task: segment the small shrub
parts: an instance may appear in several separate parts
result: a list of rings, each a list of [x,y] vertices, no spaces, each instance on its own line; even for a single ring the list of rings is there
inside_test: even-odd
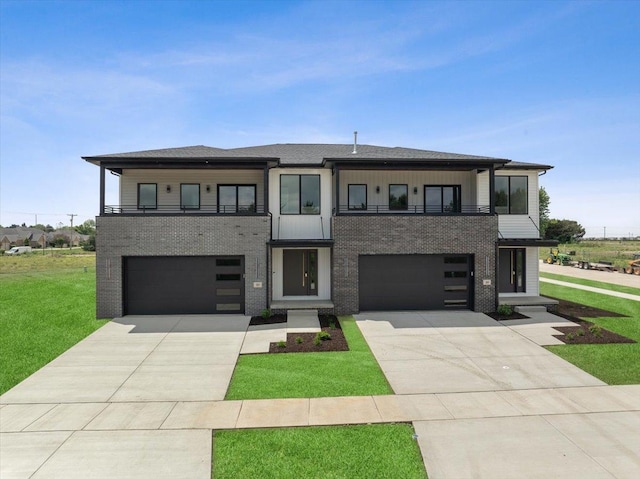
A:
[[[594,336],[598,337],[602,337],[602,329],[600,326],[593,324],[595,325],[590,326],[589,329],[589,330]]]
[[[303,339],[302,337],[298,336],[295,340],[297,344],[302,344],[304,340]]]
[[[277,346],[280,348],[286,348],[286,342],[284,340],[280,340],[279,342],[278,340]]]
[[[318,335],[316,335],[313,341],[314,345],[319,346],[322,344],[322,340],[320,339]]]
[[[336,329],[336,324],[334,320],[332,318],[329,323],[330,330],[331,329],[333,330]]]
[[[263,309],[260,314],[263,319],[268,319],[271,317],[271,313],[270,309]]]
[[[513,310],[511,306],[506,304],[500,304],[497,309],[497,313],[502,316],[510,316],[513,312]]]
[[[575,338],[575,334],[573,332],[569,332],[571,333],[566,334],[566,339],[570,341],[573,341]]]
[[[578,336],[583,336],[585,335],[585,331],[583,329],[579,329],[575,331],[575,334]]]
[[[316,335],[316,337],[323,341],[331,339],[331,335],[328,332],[324,331],[319,331]]]

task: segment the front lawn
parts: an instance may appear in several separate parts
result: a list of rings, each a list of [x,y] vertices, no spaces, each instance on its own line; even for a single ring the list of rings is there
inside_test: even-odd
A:
[[[213,475],[216,479],[235,478],[287,479],[312,478],[347,478],[351,479],[392,478],[426,478],[426,473],[417,442],[412,437],[414,430],[410,424],[378,424],[372,425],[235,430],[215,431],[213,443]]]
[[[638,341],[636,344],[575,345],[548,346],[549,350],[608,384],[640,384],[640,302],[610,296],[542,282],[540,286],[542,295],[558,298],[622,314],[628,317],[586,318],[604,328]]]
[[[85,273],[83,269],[64,270],[42,273],[0,274],[0,394],[5,392],[61,354],[82,339],[103,325],[107,321],[97,321],[95,315],[95,269],[91,266]]]
[[[307,398],[305,397],[328,397],[362,395],[375,395],[394,394],[352,317],[346,316],[339,319],[350,349],[344,352],[330,352],[240,355],[225,399]]]

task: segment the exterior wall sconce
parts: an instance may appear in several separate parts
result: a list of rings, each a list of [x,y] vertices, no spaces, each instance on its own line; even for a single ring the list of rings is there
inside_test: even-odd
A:
[[[414,194],[417,194],[418,192],[418,188],[414,186],[413,191]]]
[[[380,186],[376,186],[376,193],[380,193]]]
[[[206,185],[206,191],[209,192],[210,192],[211,189],[210,185]]]
[[[167,193],[171,193],[171,185],[167,185],[166,187],[166,191]]]

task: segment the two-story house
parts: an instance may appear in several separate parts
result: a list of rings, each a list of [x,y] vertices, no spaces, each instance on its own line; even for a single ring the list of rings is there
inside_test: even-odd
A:
[[[130,314],[258,313],[263,309],[315,308],[340,314],[374,310],[434,310],[459,308],[485,312],[494,311],[500,301],[538,298],[538,247],[550,244],[539,239],[538,176],[552,167],[546,165],[518,163],[505,159],[402,148],[340,144],[279,144],[229,149],[197,146],[83,157],[100,168],[100,215],[97,219],[97,317],[114,317]],[[119,205],[105,205],[105,179],[107,172],[119,176]]]

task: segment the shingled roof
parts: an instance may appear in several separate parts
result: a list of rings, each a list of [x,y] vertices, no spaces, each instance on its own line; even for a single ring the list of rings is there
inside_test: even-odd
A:
[[[388,147],[362,144],[358,145],[355,154],[353,144],[273,144],[267,145],[225,149],[206,146],[202,145],[92,156],[86,156],[82,158],[95,164],[123,161],[136,161],[155,160],[159,162],[232,161],[277,161],[280,166],[291,166],[295,165],[308,166],[323,165],[327,162],[343,161],[367,161],[376,162],[380,161],[397,163],[432,162],[489,163],[499,165],[510,163],[508,159],[398,147]]]

